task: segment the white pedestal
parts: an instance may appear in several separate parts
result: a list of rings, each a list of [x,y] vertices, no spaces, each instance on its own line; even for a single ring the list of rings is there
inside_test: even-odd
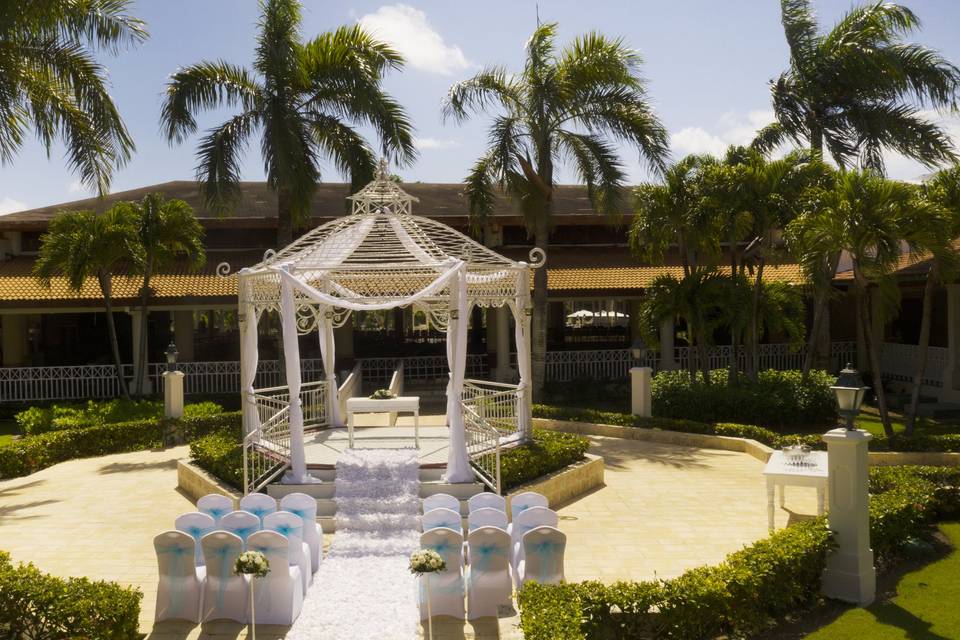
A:
[[[649,367],[634,367],[630,369],[631,383],[631,409],[633,414],[643,417],[652,417],[651,383],[652,369]]]
[[[164,382],[164,415],[168,418],[181,418],[184,413],[184,381],[185,373],[177,371],[167,371],[162,374]]]
[[[873,554],[870,544],[868,502],[868,443],[872,436],[867,431],[838,428],[828,432],[822,437],[828,446],[829,526],[834,533],[837,546],[828,556],[826,566],[822,576],[822,591],[825,596],[865,606],[873,603],[876,593],[876,573]]]

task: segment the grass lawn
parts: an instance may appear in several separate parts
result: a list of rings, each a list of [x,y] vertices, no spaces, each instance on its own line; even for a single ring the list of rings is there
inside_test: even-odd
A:
[[[12,441],[14,435],[19,434],[19,430],[15,421],[11,420],[0,420],[0,445],[7,444]]]
[[[941,532],[948,537],[955,549],[949,555],[903,576],[896,586],[896,596],[887,602],[877,603],[865,609],[850,609],[826,626],[806,636],[807,640],[872,640],[915,639],[943,640],[960,638],[960,545],[960,523],[947,523],[940,526]]]
[[[917,422],[915,433],[930,435],[954,433],[960,432],[960,424],[954,419],[941,421],[930,418],[920,417]],[[864,429],[877,436],[884,435],[883,428],[877,409],[871,406],[864,406],[856,421],[857,427]],[[901,413],[890,411],[892,425],[896,433],[902,432],[904,428],[904,419]]]

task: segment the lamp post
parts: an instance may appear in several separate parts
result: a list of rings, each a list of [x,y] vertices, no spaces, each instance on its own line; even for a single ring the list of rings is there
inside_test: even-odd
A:
[[[168,372],[172,372],[177,371],[177,358],[179,354],[175,342],[171,340],[165,352]]]
[[[846,427],[849,431],[855,429],[854,421],[860,410],[865,394],[869,387],[863,385],[859,372],[853,367],[852,363],[848,363],[844,369],[839,373],[836,383],[829,388],[834,391],[840,416],[846,419]]]

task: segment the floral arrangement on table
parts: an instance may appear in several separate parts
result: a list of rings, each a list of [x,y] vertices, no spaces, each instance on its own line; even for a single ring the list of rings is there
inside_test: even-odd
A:
[[[265,577],[270,571],[269,561],[264,554],[258,551],[247,551],[240,554],[237,559],[234,566],[234,573],[238,575],[245,574],[258,578]]]
[[[418,576],[443,571],[447,568],[444,558],[435,551],[428,549],[421,549],[411,554],[409,564],[409,569],[411,573]]]
[[[381,400],[392,399],[396,397],[390,390],[385,388],[382,388],[375,391],[369,397],[369,399]]]

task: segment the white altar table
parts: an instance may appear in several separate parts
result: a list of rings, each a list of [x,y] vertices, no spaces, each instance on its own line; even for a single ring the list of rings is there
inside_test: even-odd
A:
[[[771,532],[774,528],[774,518],[775,508],[774,503],[776,486],[780,486],[780,508],[785,505],[785,487],[788,485],[817,488],[818,515],[822,515],[824,511],[825,494],[828,477],[827,452],[815,451],[810,453],[804,464],[800,465],[788,463],[783,451],[773,451],[763,471],[767,485],[767,498],[768,526]]]
[[[346,401],[346,407],[348,426],[349,447],[354,448],[354,426],[356,413],[412,413],[414,418],[415,445],[419,449],[419,414],[420,398],[416,396],[400,396],[395,398],[383,399],[375,399],[359,397],[351,398]]]

